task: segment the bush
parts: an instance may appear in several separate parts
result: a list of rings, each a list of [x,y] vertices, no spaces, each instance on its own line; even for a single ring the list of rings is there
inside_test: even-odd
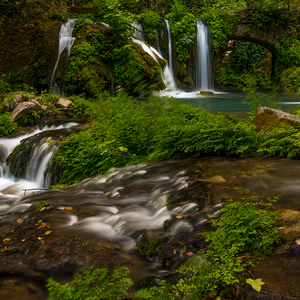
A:
[[[9,113],[5,113],[5,114],[0,115],[0,136],[5,136],[10,135],[14,133],[17,127],[17,124],[13,122],[10,118],[10,114]]]
[[[47,280],[47,287],[49,294],[47,300],[70,300],[93,299],[101,299],[112,300],[121,299],[122,295],[127,295],[127,290],[133,283],[131,279],[126,277],[129,272],[127,268],[123,267],[114,271],[111,277],[107,277],[107,269],[97,269],[93,270],[88,267],[79,270],[74,276],[74,280],[64,285],[61,285],[53,279],[51,278]]]
[[[252,144],[256,134],[252,129],[250,121],[240,119],[236,117],[220,115],[216,116],[212,113],[180,103],[173,99],[163,98],[164,99],[151,98],[146,102],[138,102],[125,95],[121,95],[96,102],[96,111],[95,120],[92,126],[86,130],[74,135],[60,144],[60,148],[56,157],[56,161],[65,171],[64,182],[69,184],[83,179],[93,174],[106,172],[110,167],[119,167],[145,161],[151,161],[159,159],[166,159],[176,156],[188,155],[197,157],[206,154],[219,154],[232,155],[247,152],[251,154],[254,150]]]
[[[158,37],[158,32],[157,28],[159,27],[160,20],[160,16],[157,12],[151,11],[146,11],[139,16],[140,21],[143,27],[143,30],[148,37],[152,40],[156,40]]]

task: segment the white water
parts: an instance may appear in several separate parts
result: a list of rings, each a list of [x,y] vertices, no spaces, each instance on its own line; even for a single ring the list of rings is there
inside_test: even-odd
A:
[[[169,22],[166,18],[165,21],[168,33],[168,48],[169,54],[168,61],[168,65],[165,70],[164,73],[165,80],[168,82],[167,88],[170,89],[176,89],[176,86],[174,78],[173,69],[172,49],[172,43],[171,32]]]
[[[132,26],[136,29],[135,32],[134,36],[141,39],[145,40],[145,37],[143,33],[143,29],[142,24],[138,21],[134,23],[131,23]]]
[[[197,30],[197,48],[196,71],[196,90],[209,91],[213,91],[213,82],[212,67],[211,44],[210,32],[208,26],[204,24],[202,20],[196,18]]]
[[[54,79],[55,78],[55,74],[59,63],[60,57],[62,53],[66,48],[68,52],[68,58],[70,55],[72,46],[73,46],[75,39],[76,38],[72,37],[72,32],[74,28],[76,19],[67,19],[69,20],[65,23],[61,25],[59,36],[59,45],[57,61],[56,61],[51,78],[51,82],[50,87],[53,88],[54,92],[57,92]]]
[[[56,144],[51,142],[50,138],[46,137],[42,138],[39,142],[32,147],[30,155],[28,156],[27,167],[27,171],[25,175],[25,178],[17,179],[10,173],[9,167],[6,163],[6,159],[13,150],[16,147],[20,144],[22,140],[26,139],[43,132],[53,130],[57,130],[71,127],[78,124],[73,122],[55,127],[54,126],[48,127],[47,126],[42,129],[35,129],[32,133],[23,135],[13,138],[0,138],[0,171],[0,199],[4,197],[3,194],[5,194],[5,199],[7,198],[17,199],[24,194],[23,189],[30,189],[49,188],[49,179],[45,174],[46,169],[53,155],[57,149]]]

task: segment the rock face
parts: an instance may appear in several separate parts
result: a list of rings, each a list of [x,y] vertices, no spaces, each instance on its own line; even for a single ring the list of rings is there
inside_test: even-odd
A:
[[[260,107],[255,117],[252,122],[256,127],[257,131],[265,130],[274,128],[275,126],[282,125],[287,124],[285,125],[290,125],[296,129],[300,129],[300,118],[296,116],[282,111],[277,109],[274,109],[266,107]]]

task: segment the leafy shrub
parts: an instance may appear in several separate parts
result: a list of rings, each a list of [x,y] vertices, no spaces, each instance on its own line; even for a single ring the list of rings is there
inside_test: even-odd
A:
[[[171,7],[171,12],[165,17],[169,19],[172,34],[176,37],[177,41],[176,42],[176,49],[177,57],[179,61],[186,61],[190,58],[189,51],[189,47],[190,43],[193,43],[195,36],[196,27],[196,23],[195,16],[187,11],[185,6],[181,0],[175,0],[174,4]]]
[[[103,173],[111,167],[118,167],[148,160],[166,159],[180,155],[200,156],[204,154],[220,154],[231,155],[246,152],[250,153],[256,150],[252,146],[256,134],[252,129],[250,121],[228,116],[220,115],[216,116],[212,113],[180,103],[173,99],[164,98],[160,99],[151,98],[146,102],[138,102],[125,95],[115,97],[97,101],[95,105],[96,113],[94,122],[91,128],[81,132],[62,142],[55,161],[65,170],[65,183],[71,183],[83,179],[95,173]]]
[[[15,131],[17,127],[17,124],[13,122],[10,118],[10,114],[9,113],[5,113],[0,115],[0,136],[4,136],[13,134]]]
[[[69,300],[92,299],[105,299],[110,300],[121,299],[122,295],[127,295],[127,290],[133,283],[131,279],[126,277],[129,272],[127,268],[123,267],[114,271],[111,277],[107,277],[107,269],[97,269],[93,270],[88,267],[79,270],[74,276],[74,280],[64,285],[61,285],[53,279],[51,278],[47,280],[47,287],[49,294],[47,300]]]
[[[93,105],[88,101],[78,96],[70,96],[68,99],[73,102],[73,103],[70,108],[70,114],[74,117],[88,117],[92,115],[93,107]]]
[[[143,12],[139,17],[139,19],[143,27],[143,30],[145,33],[149,38],[149,39],[156,40],[158,36],[158,32],[157,28],[159,27],[160,20],[160,16],[157,12],[151,11],[145,11],[147,12]]]
[[[218,10],[207,10],[209,11],[203,13],[198,17],[205,23],[209,26],[212,37],[212,44],[215,51],[218,51],[220,46],[226,43],[227,41],[227,36],[229,35],[233,35],[234,33],[234,28],[235,24],[238,20],[238,18],[232,15],[228,15],[228,11]]]

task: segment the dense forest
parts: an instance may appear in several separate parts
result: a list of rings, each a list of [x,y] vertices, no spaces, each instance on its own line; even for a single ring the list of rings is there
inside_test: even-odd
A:
[[[287,120],[277,119],[279,104],[274,98],[276,93],[300,94],[300,2],[293,0],[257,0],[247,1],[225,0],[65,0],[0,0],[0,137],[11,138],[28,131],[45,120],[67,119],[81,121],[80,128],[67,136],[59,138],[59,145],[47,169],[48,174],[52,174],[51,189],[67,189],[92,176],[107,174],[108,170],[144,163],[175,159],[219,156],[237,159],[264,157],[298,159],[300,155],[300,106],[296,106],[293,113]],[[255,299],[263,284],[262,279],[252,277],[251,269],[263,255],[286,254],[283,246],[300,238],[299,230],[287,235],[281,235],[277,229],[282,225],[281,215],[270,207],[279,198],[257,199],[244,190],[240,190],[240,196],[234,199],[230,197],[224,199],[219,218],[212,218],[202,232],[196,256],[181,242],[170,251],[180,257],[180,262],[173,266],[170,279],[163,277],[148,284],[134,285],[127,268],[121,267],[112,272],[90,266],[80,269],[69,283],[63,285],[48,276],[48,299]],[[166,90],[194,93],[199,99],[230,87],[243,91],[250,107],[248,118],[242,118],[232,114],[218,113],[184,104],[164,94]],[[208,74],[214,88],[205,88],[197,83],[199,44],[198,34],[200,21],[209,29],[208,47],[211,70]],[[136,251],[145,259],[153,259],[173,238],[165,233],[171,225],[165,222],[163,232],[138,241]],[[12,150],[4,163],[10,166],[10,172],[16,179],[25,177],[25,157],[35,147],[29,139]],[[12,249],[6,246],[12,239],[6,234],[1,251],[5,254]],[[46,197],[33,213],[39,214],[43,206],[53,208]],[[16,115],[16,106],[27,103],[27,113]],[[71,32],[65,45],[60,49],[64,30]],[[170,70],[174,78],[172,87],[166,77],[166,70]],[[267,104],[271,109],[261,118],[258,113]],[[251,286],[257,293],[248,295]],[[47,146],[54,142],[55,138],[47,140]],[[24,248],[18,246],[18,250],[23,256]],[[36,216],[33,222],[40,224]],[[177,217],[172,216],[171,224]],[[184,215],[177,218],[188,218]]]

